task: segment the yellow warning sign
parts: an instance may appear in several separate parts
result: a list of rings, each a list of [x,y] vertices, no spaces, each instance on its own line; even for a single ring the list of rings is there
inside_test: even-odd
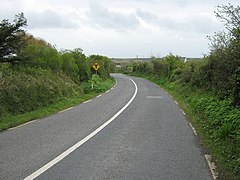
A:
[[[92,67],[97,71],[100,67],[101,66],[97,63],[94,63],[94,65]]]

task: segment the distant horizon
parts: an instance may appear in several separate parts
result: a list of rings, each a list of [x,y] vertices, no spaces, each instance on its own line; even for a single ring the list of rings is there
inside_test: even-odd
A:
[[[114,59],[151,59],[152,57],[109,57],[107,58]],[[204,57],[188,57],[176,55],[177,56],[181,58],[194,59],[201,59]],[[157,57],[153,56],[154,59],[155,58],[162,58],[168,56],[166,55],[167,56]]]

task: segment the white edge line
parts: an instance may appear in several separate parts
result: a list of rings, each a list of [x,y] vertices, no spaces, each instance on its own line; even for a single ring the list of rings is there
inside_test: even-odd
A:
[[[73,108],[74,107],[71,107],[64,110],[58,112],[61,113],[69,110]]]
[[[36,119],[31,121],[30,121],[15,127],[10,128],[7,130],[13,130],[18,128],[32,123],[38,120]]]
[[[211,155],[205,155],[205,157],[209,167],[214,180],[216,180],[218,176],[218,175],[216,171],[216,167],[215,163],[211,161]]]
[[[104,93],[107,93],[111,90],[108,90]]]
[[[46,171],[60,161],[71,153],[86,142],[93,137],[103,129],[114,120],[129,106],[136,96],[138,91],[138,88],[136,83],[130,78],[127,78],[132,81],[135,87],[135,91],[134,94],[127,104],[111,118],[106,122],[103,124],[98,128],[87,136],[71,147],[45,165],[24,179],[25,180],[31,180],[37,177]]]
[[[177,104],[178,106],[178,102],[177,101],[173,101]]]
[[[103,95],[101,94],[96,97],[101,97]]]
[[[193,131],[196,136],[197,136],[197,133],[195,129],[190,122],[189,124]]]
[[[186,115],[184,111],[181,109],[180,110],[182,111],[183,115]]]
[[[82,103],[87,103],[93,100],[91,99],[89,100],[88,100]]]

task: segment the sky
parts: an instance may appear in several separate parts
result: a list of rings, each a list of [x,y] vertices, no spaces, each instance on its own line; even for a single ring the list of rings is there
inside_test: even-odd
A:
[[[234,5],[238,5],[240,0],[146,0],[39,0],[1,0],[0,13],[0,20],[9,19],[11,22],[16,14],[23,12],[28,21],[27,32],[56,46],[58,50],[67,49],[82,48],[85,55],[96,54],[118,58],[130,57],[132,58],[139,57],[143,58],[154,56],[159,58],[171,53],[178,56],[199,58],[209,53],[209,41],[207,37],[212,35],[216,32],[224,30],[223,23],[215,17],[214,11],[216,11],[218,5],[230,3]]]

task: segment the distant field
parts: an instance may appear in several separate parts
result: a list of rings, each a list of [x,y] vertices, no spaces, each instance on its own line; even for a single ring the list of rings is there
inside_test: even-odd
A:
[[[150,61],[153,59],[151,58],[113,58],[109,59],[116,63],[126,63],[134,61]]]
[[[154,59],[152,58],[110,58],[113,62],[118,63],[126,63],[134,61],[148,61],[148,62]],[[192,58],[180,57],[181,60],[182,58],[183,62],[186,58],[188,61],[195,61],[202,60],[202,58]]]

